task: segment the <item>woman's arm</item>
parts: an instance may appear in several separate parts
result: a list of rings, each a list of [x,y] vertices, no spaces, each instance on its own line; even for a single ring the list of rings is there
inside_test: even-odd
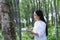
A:
[[[29,30],[26,30],[28,33],[38,36],[38,33],[35,33]]]

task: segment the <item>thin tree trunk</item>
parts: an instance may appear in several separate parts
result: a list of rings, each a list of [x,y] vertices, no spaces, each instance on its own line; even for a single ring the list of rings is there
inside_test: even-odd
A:
[[[57,13],[57,8],[56,1],[58,0],[54,0],[54,4],[55,16],[55,28],[56,32],[55,30],[56,38],[58,35],[58,26],[57,15],[58,11]]]
[[[53,21],[54,23],[53,18],[53,7],[51,3],[51,15],[52,13],[51,20],[52,20],[51,22],[52,26],[54,24]],[[52,1],[51,0],[51,2],[52,2]]]
[[[48,0],[48,5],[46,7],[46,1],[44,1],[45,5],[45,10],[47,22],[47,27],[48,25],[49,19],[49,15],[48,17],[49,13],[49,2]]]
[[[33,15],[35,8],[36,8],[35,3],[35,0],[33,0],[33,3],[32,0],[31,1],[30,0],[31,4],[35,4],[34,5],[30,5],[32,6],[32,27],[34,24],[34,19]]]
[[[14,0],[14,3],[16,4],[14,4],[16,15],[17,20],[16,18],[17,22],[18,30],[19,37],[19,40],[22,40],[21,35],[22,37],[21,32],[21,25],[20,18],[20,14],[19,9],[20,11],[19,6],[19,0]]]

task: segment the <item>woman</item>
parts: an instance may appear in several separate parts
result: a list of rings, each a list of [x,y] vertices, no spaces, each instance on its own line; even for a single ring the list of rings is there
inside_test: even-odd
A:
[[[47,40],[46,33],[47,33],[46,30],[46,22],[45,22],[43,14],[41,10],[38,10],[34,11],[34,17],[35,21],[34,25],[33,32],[29,30],[26,31],[29,32],[29,33],[34,35],[34,40]]]

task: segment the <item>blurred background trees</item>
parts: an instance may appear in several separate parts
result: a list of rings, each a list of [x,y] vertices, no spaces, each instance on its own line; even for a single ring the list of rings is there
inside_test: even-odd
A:
[[[26,22],[23,24],[23,22],[21,22],[22,25],[20,26],[25,27],[23,25],[25,25],[26,27],[28,27],[27,25],[29,25],[29,28],[31,28],[32,27],[33,28],[32,26],[34,25],[32,25],[34,22],[33,21],[34,20],[32,15],[33,15],[33,12],[35,9],[39,9],[42,10],[44,14],[44,17],[46,20],[47,21],[47,25],[48,25],[48,40],[55,40],[56,39],[56,40],[59,40],[58,36],[60,35],[59,33],[60,33],[59,29],[60,30],[59,26],[60,27],[59,23],[60,24],[60,8],[59,8],[60,6],[59,3],[60,3],[60,0],[20,0],[20,14],[21,14],[21,19],[24,20]],[[23,35],[22,39],[26,38],[26,37],[24,37],[24,35]],[[29,17],[26,19],[26,16]],[[27,25],[25,23],[28,23]],[[30,19],[30,21],[28,21]],[[27,38],[26,40],[28,40]],[[31,40],[33,40],[32,38]],[[30,19],[31,18],[31,19]],[[32,21],[32,22],[31,22]],[[27,34],[27,33],[26,33]],[[56,38],[57,38],[57,39]]]

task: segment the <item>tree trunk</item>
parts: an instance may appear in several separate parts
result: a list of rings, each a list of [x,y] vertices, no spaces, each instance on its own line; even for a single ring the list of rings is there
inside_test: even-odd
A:
[[[2,3],[0,4],[1,8],[0,6],[1,10],[0,8],[1,12],[0,11],[1,15],[1,20],[2,24],[1,22],[2,27],[3,39],[4,40],[12,40],[11,37],[10,29],[9,20],[9,14],[6,12],[9,12],[9,10],[8,6]]]
[[[20,18],[20,14],[19,9],[20,11],[19,6],[19,0],[13,0],[14,2],[14,4],[16,16],[17,20],[16,18],[17,22],[18,32],[19,36],[19,40],[22,40],[21,35],[22,37],[21,32],[21,25]]]
[[[48,25],[49,19],[49,15],[48,17],[49,13],[49,2],[48,0],[48,4],[47,6],[46,1],[44,1],[45,5],[45,10],[47,22],[47,27]]]
[[[11,17],[12,13],[10,9],[11,5],[10,5],[12,1],[10,0],[11,1],[5,0],[0,0],[1,5],[0,3],[0,10],[1,20],[2,24],[1,22],[2,28],[3,40],[16,40],[16,36],[14,28],[14,24],[12,23],[14,23],[13,20],[12,15]]]
[[[1,14],[0,16],[0,30],[1,28]]]
[[[52,3],[50,9],[51,7],[51,14],[52,14],[51,19],[51,21],[52,19],[51,24],[54,25],[53,21],[54,23],[53,18],[53,8]],[[52,1],[51,0],[51,2],[52,2]]]
[[[58,0],[54,0],[54,4],[55,16],[55,28],[56,32],[55,30],[56,38],[58,35],[58,26],[57,15],[58,11],[57,13],[57,8],[56,1]]]

